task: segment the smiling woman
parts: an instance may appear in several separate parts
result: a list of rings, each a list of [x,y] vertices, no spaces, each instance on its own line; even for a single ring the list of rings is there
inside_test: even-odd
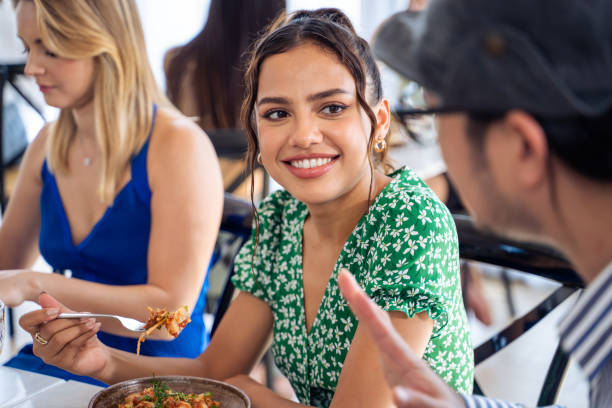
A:
[[[25,72],[36,80],[48,104],[60,109],[59,119],[45,126],[27,150],[15,191],[10,200],[0,231],[0,298],[11,307],[28,300],[36,301],[41,291],[46,291],[77,310],[121,315],[143,320],[147,318],[147,306],[175,309],[186,304],[193,313],[193,322],[174,342],[163,336],[145,343],[141,353],[151,355],[197,356],[208,342],[202,316],[204,305],[204,279],[219,225],[222,202],[221,180],[214,151],[203,132],[168,103],[156,85],[147,60],[143,35],[134,0],[112,0],[101,2],[75,1],[19,0],[17,4],[17,27],[27,58]],[[117,326],[105,323],[98,335],[104,343],[130,351],[136,350],[136,338]],[[39,253],[56,270],[71,270],[71,280],[60,274],[41,273],[28,269]],[[101,325],[90,322],[83,326],[97,332]]]
[[[472,379],[472,353],[458,279],[458,250],[453,221],[445,207],[410,169],[385,175],[386,136],[389,125],[389,105],[382,95],[379,74],[366,42],[357,36],[347,18],[336,9],[299,12],[280,22],[256,45],[246,78],[247,97],[243,106],[243,119],[250,146],[249,156],[252,164],[257,154],[270,175],[286,189],[270,196],[260,205],[253,240],[243,248],[237,258],[235,283],[245,297],[266,302],[274,316],[274,351],[276,364],[290,380],[301,402],[317,406],[356,405],[351,389],[375,390],[371,400],[359,399],[359,404],[386,406],[391,401],[376,359],[371,357],[371,343],[340,296],[336,281],[339,269],[347,268],[390,316],[401,335],[453,388],[470,391]]]

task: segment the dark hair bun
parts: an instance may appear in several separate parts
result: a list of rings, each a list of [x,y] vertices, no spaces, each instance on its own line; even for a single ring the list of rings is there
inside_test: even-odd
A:
[[[303,10],[297,11],[291,15],[290,22],[303,20],[308,18],[327,20],[339,25],[353,33],[356,33],[354,28],[348,17],[340,10],[336,8],[321,8],[316,10]]]

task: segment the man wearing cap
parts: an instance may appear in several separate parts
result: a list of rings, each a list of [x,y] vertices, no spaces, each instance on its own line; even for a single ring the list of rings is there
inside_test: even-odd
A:
[[[424,86],[429,95],[429,106],[419,113],[437,113],[439,142],[452,179],[478,226],[507,236],[550,244],[564,252],[588,285],[572,311],[560,324],[559,331],[562,344],[579,365],[589,382],[591,407],[612,407],[612,233],[612,45],[612,0],[433,0],[424,13],[404,12],[394,15],[380,26],[374,42],[374,51],[387,65]],[[362,324],[366,325],[378,346],[389,384],[394,387],[397,405],[401,407],[508,407],[513,405],[480,397],[455,394],[416,356],[394,331],[385,313],[381,313],[360,289],[348,272],[340,275],[341,290]]]

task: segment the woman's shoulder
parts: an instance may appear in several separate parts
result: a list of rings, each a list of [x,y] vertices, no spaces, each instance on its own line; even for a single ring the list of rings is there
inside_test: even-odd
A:
[[[152,133],[150,140],[150,146],[151,154],[158,156],[160,161],[163,162],[164,158],[171,158],[173,153],[179,153],[179,157],[185,156],[196,155],[216,156],[210,140],[204,131],[193,121],[171,107],[159,107],[157,111]]]
[[[48,140],[50,133],[50,129],[52,125],[52,122],[44,125],[37,135],[28,146],[24,160],[26,164],[32,163],[35,167],[40,168],[47,154],[47,148]]]
[[[282,219],[286,217],[292,217],[294,213],[300,210],[300,205],[301,203],[285,190],[277,190],[262,200],[257,209],[257,213],[261,220],[264,220],[268,223],[276,223],[281,222]]]
[[[27,175],[26,178],[36,183],[41,183],[42,181],[41,172],[43,163],[47,155],[47,147],[51,124],[47,122],[39,132],[35,138],[31,141],[26,149],[19,172]]]
[[[284,190],[279,190],[270,194],[258,205],[257,212],[259,224],[258,236],[253,228],[252,238],[242,247],[237,256],[235,262],[236,273],[233,279],[235,284],[238,289],[249,292],[269,303],[273,302],[269,295],[271,286],[277,282],[276,278],[279,273],[274,261],[281,250],[280,246],[283,239],[283,231],[289,231],[283,227],[285,220],[289,219],[286,213],[299,202]]]
[[[29,148],[43,154],[43,156],[46,152],[47,141],[49,137],[51,128],[54,122],[49,122],[44,125],[29,145]]]
[[[445,206],[432,189],[417,175],[415,171],[406,167],[404,167],[391,174],[393,178],[392,182],[386,192],[385,196],[389,199],[413,201],[418,207],[422,206],[437,205]]]
[[[423,228],[431,226],[439,226],[443,220],[446,225],[451,216],[447,208],[437,196],[413,170],[408,168],[403,168],[391,174],[393,179],[385,189],[381,192],[381,196],[377,199],[373,209],[373,214],[383,214],[396,221],[392,224],[400,227],[404,224],[418,224]]]
[[[201,182],[203,176],[209,175],[204,181],[218,178],[220,181],[220,172],[215,150],[205,132],[195,123],[171,107],[159,107],[157,111],[152,133],[151,133],[148,151],[147,167],[152,187],[156,180],[165,183],[170,178],[185,178],[185,172],[198,172]]]
[[[172,105],[158,105],[154,126],[154,133],[160,130],[166,132],[192,134],[201,136],[206,134],[204,132],[197,124],[198,123],[186,116],[179,111]]]

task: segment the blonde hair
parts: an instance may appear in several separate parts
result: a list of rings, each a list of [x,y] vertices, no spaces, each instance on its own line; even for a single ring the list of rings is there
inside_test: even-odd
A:
[[[94,58],[94,77],[91,91],[93,101],[96,142],[100,150],[101,172],[98,189],[99,196],[103,202],[110,204],[121,186],[123,176],[131,159],[143,146],[151,127],[153,118],[152,107],[154,103],[170,105],[156,83],[148,61],[143,32],[134,0],[34,0],[37,12],[37,23],[43,44],[58,56],[73,59]],[[53,171],[65,171],[69,169],[68,152],[75,135],[76,123],[71,109],[62,109],[57,121],[50,126],[47,147],[49,168]]]

